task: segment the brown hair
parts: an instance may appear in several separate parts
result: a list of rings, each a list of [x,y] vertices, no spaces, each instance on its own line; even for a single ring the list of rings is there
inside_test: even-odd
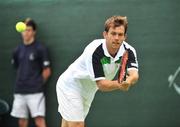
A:
[[[32,27],[35,32],[37,28],[37,26],[35,22],[33,22],[35,21],[30,18],[26,18],[24,22],[26,25]]]
[[[109,18],[108,18],[105,23],[105,31],[108,32],[110,28],[110,27],[114,27],[113,28],[121,26],[121,25],[124,26],[125,30],[125,34],[126,34],[128,25],[127,17],[125,16],[113,16]]]

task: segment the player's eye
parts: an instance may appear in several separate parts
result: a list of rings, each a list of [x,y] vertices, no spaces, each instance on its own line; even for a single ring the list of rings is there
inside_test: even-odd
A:
[[[110,33],[114,36],[117,34],[114,32]]]
[[[123,36],[123,33],[120,33],[117,35],[122,36]]]

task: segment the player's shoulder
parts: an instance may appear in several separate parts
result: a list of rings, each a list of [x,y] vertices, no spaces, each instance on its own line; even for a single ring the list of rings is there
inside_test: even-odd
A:
[[[131,51],[136,52],[135,48],[131,45],[125,41],[123,41],[123,43],[126,49],[133,50]]]
[[[43,42],[35,41],[35,46],[37,49],[38,50],[46,50],[47,49],[45,45],[46,44],[41,43]]]
[[[96,39],[94,40],[86,46],[85,51],[92,52],[93,53],[101,44],[105,42],[105,39]]]
[[[44,44],[43,43],[39,41],[36,41],[34,42],[36,47],[41,47],[39,48],[44,47]]]
[[[20,44],[18,44],[13,50],[13,52],[18,52],[24,47],[22,43]]]

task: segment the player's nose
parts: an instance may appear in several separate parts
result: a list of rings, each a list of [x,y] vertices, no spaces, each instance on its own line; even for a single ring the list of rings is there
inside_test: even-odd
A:
[[[114,37],[115,40],[119,40],[119,37],[117,33]]]

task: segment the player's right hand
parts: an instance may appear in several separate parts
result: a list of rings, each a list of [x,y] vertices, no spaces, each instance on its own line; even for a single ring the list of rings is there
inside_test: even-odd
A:
[[[126,81],[121,82],[123,83],[119,83],[119,89],[123,91],[128,91],[130,87],[130,84]]]

